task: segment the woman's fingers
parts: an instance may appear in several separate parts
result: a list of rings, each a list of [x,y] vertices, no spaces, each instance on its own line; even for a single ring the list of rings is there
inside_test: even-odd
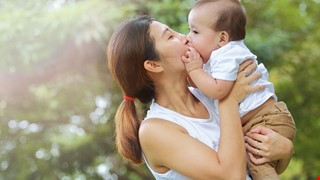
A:
[[[253,73],[254,71],[257,67],[257,66],[254,62],[253,64],[253,60],[248,60],[244,62],[240,65],[238,73],[242,73],[244,77],[245,76],[246,77]]]
[[[247,143],[245,143],[245,144],[247,151],[253,154],[256,154],[257,153],[257,149],[254,148],[251,144]]]
[[[264,142],[265,140],[265,136],[261,134],[248,132],[246,135],[246,139],[248,139],[248,141],[251,145],[252,143],[252,146],[256,145],[256,142]]]
[[[249,137],[245,137],[246,144],[248,144],[249,149],[252,153],[256,154],[254,153],[258,150],[265,151],[267,150],[262,142],[263,141],[261,141],[254,139],[253,139]]]
[[[260,156],[260,158],[264,158],[268,159],[270,156],[270,152],[268,140],[267,140],[265,135],[254,133],[248,132],[245,137],[246,147],[247,151],[253,154],[253,155]]]
[[[262,73],[258,72],[259,73],[254,73],[248,76],[247,76],[246,80],[249,82],[252,82],[262,77]]]
[[[266,87],[262,85],[258,85],[256,86],[251,86],[247,87],[246,91],[249,92],[257,92],[262,90]]]
[[[259,127],[252,128],[249,133],[256,133],[260,134],[265,135],[269,134],[273,132],[274,131],[270,129],[262,126],[257,126]]]
[[[249,74],[249,75],[253,73],[257,67],[257,64],[253,63],[249,65],[248,65],[244,70],[248,72]]]
[[[249,84],[258,79],[261,78],[262,74],[260,73],[255,73],[253,74],[252,74],[248,76],[244,79],[244,83],[245,83]],[[255,86],[246,86],[245,91],[249,93],[260,91],[264,89],[266,87],[262,85],[257,85]],[[245,74],[244,74],[240,76],[245,76]]]
[[[257,165],[265,163],[269,161],[267,158],[261,157],[257,157],[252,154],[253,153],[248,153],[249,155],[249,157],[251,161],[252,162]]]
[[[270,161],[269,156],[267,151],[266,151],[262,148],[257,148],[252,145],[248,144],[250,143],[245,143],[246,148],[248,152],[250,159],[254,164],[262,164],[266,162],[269,162]],[[257,142],[256,140],[255,142]]]
[[[264,150],[257,148],[256,148],[252,146],[247,143],[245,144],[247,151],[248,149],[248,152],[256,156],[256,158],[260,158],[265,157],[265,153],[266,154]]]
[[[240,73],[244,70],[246,69],[248,72],[253,72],[252,69],[253,67],[255,70],[256,65],[253,65],[253,60],[247,60],[243,62],[239,67],[239,71],[238,72]],[[252,65],[254,66],[249,66]]]

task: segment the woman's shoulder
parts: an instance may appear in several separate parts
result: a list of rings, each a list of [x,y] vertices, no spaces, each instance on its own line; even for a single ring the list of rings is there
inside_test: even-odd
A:
[[[143,148],[143,153],[148,157],[149,161],[154,161],[155,158],[156,160],[158,155],[164,153],[167,153],[163,151],[165,151],[170,147],[166,147],[166,145],[171,144],[175,144],[173,137],[181,136],[181,134],[187,134],[187,131],[182,127],[172,122],[157,118],[151,118],[146,120],[145,120],[141,123],[138,134],[139,134],[139,139],[142,150]],[[171,141],[171,143],[168,142]]]
[[[151,144],[160,143],[166,141],[166,135],[170,134],[173,135],[177,133],[183,133],[187,134],[188,133],[186,129],[175,123],[158,118],[149,118],[151,119],[144,120],[141,124],[139,130],[139,137],[141,145],[146,144]]]
[[[162,136],[163,134],[164,133],[168,131],[174,131],[187,133],[187,132],[184,128],[177,124],[170,121],[164,120],[160,118],[148,118],[150,119],[145,119],[141,124],[139,130],[139,137],[143,136],[147,137],[158,136],[156,135]],[[152,137],[155,138],[157,137]]]

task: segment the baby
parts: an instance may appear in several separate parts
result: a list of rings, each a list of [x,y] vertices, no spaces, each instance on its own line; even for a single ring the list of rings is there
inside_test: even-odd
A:
[[[200,90],[209,97],[215,100],[224,98],[230,91],[237,77],[239,65],[243,62],[250,59],[254,61],[258,66],[255,72],[261,72],[263,76],[252,85],[265,85],[265,90],[251,94],[239,104],[239,110],[243,126],[244,133],[257,126],[265,126],[270,128],[293,141],[296,130],[294,121],[284,102],[277,102],[277,97],[274,91],[274,87],[272,83],[268,81],[268,72],[262,63],[258,65],[255,55],[251,53],[244,43],[245,34],[246,16],[243,8],[238,0],[197,0],[189,13],[188,20],[190,31],[187,37],[191,46],[189,51],[182,58],[189,76],[189,82]],[[248,168],[253,179],[279,179],[278,174],[282,173],[290,162],[290,158],[260,165],[256,165],[248,160]],[[263,149],[259,149],[259,142],[256,146],[257,150],[254,156],[259,156],[259,153],[263,153]],[[250,72],[242,72],[247,76]]]

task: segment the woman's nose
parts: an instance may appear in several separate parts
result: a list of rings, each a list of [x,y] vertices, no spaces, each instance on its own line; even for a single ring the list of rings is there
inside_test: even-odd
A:
[[[191,43],[191,37],[189,32],[186,36],[188,41],[188,45],[192,44]]]
[[[191,45],[191,39],[190,34],[189,32],[186,36],[188,42],[186,43],[189,45]]]
[[[186,35],[182,34],[180,34],[180,38],[181,40],[184,44],[188,44],[189,42],[189,41]]]

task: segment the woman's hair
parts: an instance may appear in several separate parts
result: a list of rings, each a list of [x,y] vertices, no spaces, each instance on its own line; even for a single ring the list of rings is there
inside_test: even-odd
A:
[[[218,15],[217,19],[213,25],[212,26],[214,31],[226,31],[230,35],[230,39],[234,41],[239,40],[241,40],[245,38],[246,32],[245,25],[246,27],[246,16],[244,8],[240,3],[240,0],[197,0],[194,5],[193,8],[199,7],[200,6],[207,5],[207,3],[223,3],[217,13],[214,13]]]
[[[120,26],[112,36],[108,44],[107,57],[108,65],[111,73],[119,85],[124,95],[127,96],[139,99],[143,103],[149,103],[153,98],[155,93],[153,82],[148,75],[144,67],[144,62],[147,60],[158,60],[159,56],[155,48],[155,44],[149,33],[149,27],[153,20],[151,17],[145,16],[139,16],[126,22]],[[137,110],[134,101],[124,99],[118,108],[115,116],[116,138],[116,144],[119,154],[133,163],[142,163],[142,152],[139,140],[138,133],[141,122],[137,113]]]

